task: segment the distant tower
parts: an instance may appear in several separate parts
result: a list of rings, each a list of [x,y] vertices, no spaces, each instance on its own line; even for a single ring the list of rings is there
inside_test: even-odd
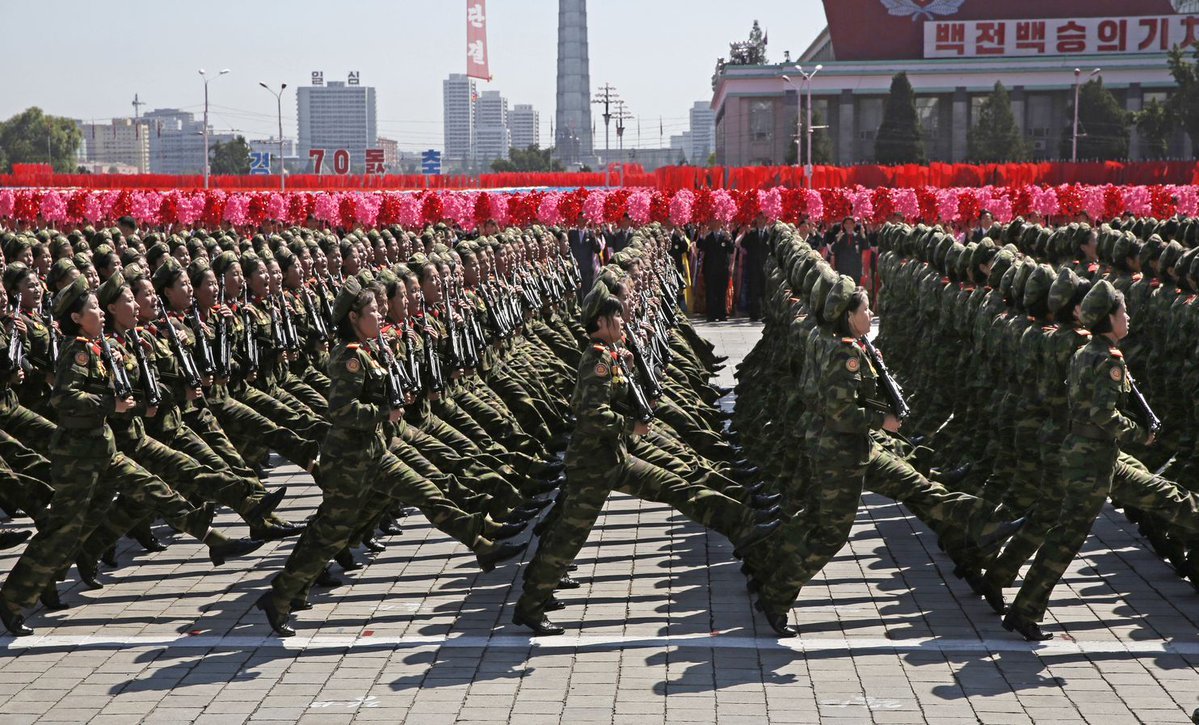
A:
[[[565,163],[591,163],[593,156],[592,131],[586,9],[586,0],[559,0],[557,80],[555,142],[558,157]]]

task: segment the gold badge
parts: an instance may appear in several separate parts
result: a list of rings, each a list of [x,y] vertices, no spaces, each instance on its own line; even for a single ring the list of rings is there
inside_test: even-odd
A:
[[[353,357],[348,360],[346,364],[347,370],[352,373],[358,373],[361,369],[361,363],[357,357]]]
[[[1121,368],[1117,366],[1113,366],[1110,371],[1110,375],[1112,380],[1116,382],[1120,382],[1123,378],[1123,372]]]
[[[609,367],[603,363],[598,363],[595,368],[595,374],[599,377],[606,377],[609,375],[610,371]]]
[[[82,366],[86,367],[90,359],[87,353],[82,351],[76,353],[74,360],[76,365]]]
[[[857,373],[860,368],[860,361],[855,357],[847,360],[846,365],[847,370],[852,373]]]

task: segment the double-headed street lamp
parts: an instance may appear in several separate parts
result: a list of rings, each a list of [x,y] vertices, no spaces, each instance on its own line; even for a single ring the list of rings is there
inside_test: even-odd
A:
[[[811,83],[812,78],[823,68],[822,64],[817,64],[811,72],[805,72],[801,66],[796,65],[796,70],[802,77],[807,89],[807,163],[804,167],[807,184],[811,188],[814,163],[812,150],[813,136],[814,131],[812,115],[813,111]],[[801,146],[803,133],[802,128],[802,113],[797,111],[797,162],[802,162]],[[796,89],[802,107],[803,104],[802,95],[802,87],[798,86],[789,76],[783,74],[782,78],[789,84]]]
[[[1079,124],[1079,106],[1082,71],[1078,68],[1074,68],[1075,81],[1074,98],[1073,121],[1072,148],[1072,162],[1077,162],[1078,154]],[[1101,72],[1101,68],[1095,68],[1089,73],[1088,78],[1096,76]]]
[[[210,160],[209,158],[208,117],[208,84],[211,79],[207,75],[205,69],[199,69],[199,73],[203,80],[204,86],[204,104],[203,127],[202,131],[203,135],[204,153],[204,188],[208,190],[209,186]],[[217,77],[229,73],[230,69],[222,69],[217,75]]]
[[[280,187],[281,191],[285,191],[284,142],[282,133],[281,98],[283,91],[287,88],[287,83],[282,83],[278,92],[275,91],[263,81],[258,84],[276,97],[277,102],[278,124],[279,157]]]

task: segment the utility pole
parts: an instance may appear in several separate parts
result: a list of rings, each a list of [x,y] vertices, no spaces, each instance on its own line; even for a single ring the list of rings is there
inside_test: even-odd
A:
[[[208,84],[210,80],[204,69],[199,69],[199,75],[203,78],[204,92],[204,99],[203,130],[202,128],[204,151],[204,162],[203,166],[204,172],[203,176],[205,189],[209,188],[210,163],[209,152],[208,113],[209,109],[208,90]],[[222,69],[216,77],[230,73],[229,69]]]
[[[1082,72],[1080,68],[1074,68],[1075,81],[1074,96],[1073,121],[1072,146],[1072,162],[1077,162],[1078,140],[1080,135],[1079,130],[1079,106],[1081,83],[1081,76]],[[1101,72],[1101,68],[1096,68],[1090,72],[1089,77],[1093,77]]]
[[[132,102],[135,113],[135,139],[140,139],[140,105],[146,105],[146,102],[140,102],[137,92]],[[142,162],[142,155],[139,149],[138,156],[138,168],[139,172],[144,173],[148,170]]]
[[[622,153],[622,163],[623,161],[623,136],[626,126],[625,121],[633,118],[633,115],[627,110],[625,102],[619,99],[616,103],[616,112],[614,116],[617,122],[616,129],[618,140],[618,146]]]
[[[592,102],[594,105],[603,105],[603,112],[602,116],[605,126],[605,152],[610,148],[609,137],[609,128],[610,122],[613,117],[611,110],[613,105],[618,101],[619,97],[615,92],[615,88],[610,83],[606,83],[599,88]],[[618,138],[620,134],[619,125],[618,127]]]
[[[277,103],[278,134],[279,156],[280,191],[285,191],[284,142],[282,132],[281,109],[281,97],[287,86],[287,83],[282,83],[278,93],[264,82],[258,84],[276,97]]]

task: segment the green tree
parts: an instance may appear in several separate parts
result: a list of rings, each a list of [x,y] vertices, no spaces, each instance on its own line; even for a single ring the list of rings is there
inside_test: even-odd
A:
[[[243,135],[238,135],[229,143],[216,142],[210,149],[210,174],[244,175],[250,173],[250,148]]]
[[[970,161],[980,163],[1022,162],[1029,159],[1029,149],[1012,112],[1010,97],[1005,87],[997,81],[991,94],[980,106],[978,121],[968,132],[968,152]]]
[[[814,160],[810,162],[816,165],[832,164],[833,150],[831,139],[828,134],[827,128],[820,128],[826,125],[822,114],[818,109],[814,109],[812,116],[812,126],[817,127],[812,139],[812,153]],[[789,146],[783,162],[788,165],[796,164],[798,159],[796,146],[793,142]],[[802,134],[805,162],[807,164],[807,139],[808,125],[805,111],[805,116],[802,120]]]
[[[927,162],[921,127],[916,109],[914,92],[906,74],[902,71],[893,77],[890,91],[885,103],[883,118],[876,137],[875,148],[875,161],[880,164],[891,165],[915,163],[920,165]]]
[[[47,115],[39,107],[32,107],[0,123],[0,170],[10,172],[14,163],[51,163],[56,172],[68,172],[74,169],[76,153],[82,142],[82,133],[74,121],[66,118]]]
[[[1169,107],[1175,118],[1186,131],[1192,142],[1194,157],[1199,160],[1199,46],[1195,47],[1191,57],[1198,62],[1188,62],[1183,50],[1176,46],[1170,52],[1168,58],[1168,66],[1178,88],[1169,99]]]
[[[1149,159],[1164,159],[1168,152],[1169,140],[1177,126],[1177,117],[1167,104],[1160,103],[1157,99],[1154,99],[1140,111],[1134,114],[1135,122],[1144,146],[1144,156]]]
[[[1089,160],[1122,160],[1128,157],[1130,132],[1129,127],[1133,115],[1122,108],[1114,96],[1103,86],[1102,79],[1098,78],[1083,84],[1079,95],[1078,110],[1079,127],[1078,158]],[[1061,154],[1063,158],[1070,158],[1072,153],[1073,119],[1070,115],[1070,124],[1062,138]]]
[[[539,149],[538,145],[534,144],[525,149],[511,148],[509,152],[509,159],[495,159],[491,164],[492,171],[497,173],[512,172],[547,172],[562,171],[563,167],[554,157],[554,148]]]

